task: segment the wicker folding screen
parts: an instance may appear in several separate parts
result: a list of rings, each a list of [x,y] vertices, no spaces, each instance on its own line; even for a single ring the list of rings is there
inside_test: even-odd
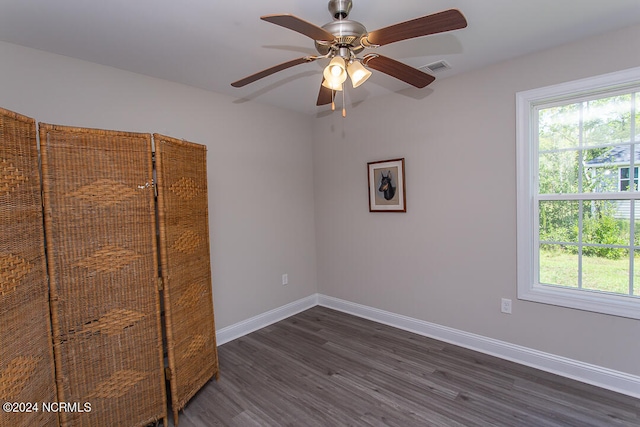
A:
[[[55,358],[59,401],[90,403],[91,412],[60,413],[62,426],[143,426],[162,418],[166,419],[166,401],[160,313],[160,303],[157,281],[158,270],[150,135],[85,129],[40,124],[43,191]]]
[[[172,402],[175,423],[178,424],[178,413],[195,393],[211,378],[218,375],[218,365],[211,284],[208,219],[206,160],[206,146],[154,134],[158,188],[158,203],[162,276],[164,283],[165,318]]]
[[[30,426],[54,426],[58,424],[57,413],[43,411],[40,405],[34,408],[31,403],[56,402],[56,395],[49,311],[49,299],[45,260],[42,212],[35,120],[0,108],[0,403],[29,402],[30,407],[15,407],[19,412],[7,412],[5,407],[0,413],[0,427]]]

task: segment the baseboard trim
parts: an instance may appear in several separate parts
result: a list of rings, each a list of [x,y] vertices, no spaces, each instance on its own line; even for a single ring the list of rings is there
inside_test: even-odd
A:
[[[216,331],[216,341],[218,345],[222,345],[228,342],[236,339],[262,328],[318,305],[318,294],[314,294],[256,316]]]
[[[640,399],[640,377],[606,368],[543,352],[498,340],[405,316],[321,294],[314,294],[307,297],[219,330],[216,333],[218,345],[221,345],[318,305],[329,308],[428,337],[521,364],[634,397]]]
[[[318,295],[318,305],[333,309],[401,329],[487,354],[593,385],[634,397],[640,398],[640,377],[536,350],[428,322],[324,295]]]

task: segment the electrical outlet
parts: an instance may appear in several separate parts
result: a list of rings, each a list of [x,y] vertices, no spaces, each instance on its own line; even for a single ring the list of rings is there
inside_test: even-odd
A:
[[[512,312],[512,301],[511,299],[503,298],[501,300],[501,311],[502,313],[511,314]]]
[[[283,274],[282,277],[282,285],[287,285],[288,283],[288,274]]]

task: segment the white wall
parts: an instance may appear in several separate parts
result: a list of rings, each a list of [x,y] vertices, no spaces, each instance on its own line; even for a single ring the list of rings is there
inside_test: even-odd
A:
[[[318,292],[327,295],[636,375],[640,374],[640,325],[637,321],[516,300],[515,92],[640,65],[640,26],[631,28],[444,80],[423,91],[410,90],[350,107],[345,121],[337,113],[317,119],[139,75],[0,42],[0,106],[48,123],[143,132],[158,132],[208,145],[208,161],[213,280],[217,329],[223,328]],[[399,157],[406,157],[408,213],[368,213],[366,162]],[[501,297],[513,298],[513,315],[499,313]],[[289,286],[280,285],[282,273],[289,273]]]
[[[219,329],[315,293],[317,288],[316,279],[312,168],[311,119],[293,112],[237,100],[221,95],[82,61],[0,42],[0,106],[51,124],[151,133],[155,132],[207,145],[212,266],[216,324]],[[283,287],[280,280],[283,273],[289,273],[289,286]]]
[[[367,101],[349,108],[346,120],[335,114],[314,121],[314,162],[318,280],[319,293],[411,317],[632,374],[640,375],[640,321],[516,300],[516,179],[515,156],[515,92],[623,69],[640,66],[640,27],[634,27],[528,56],[487,68],[436,82],[424,92],[413,90]],[[408,213],[368,213],[366,162],[405,157]],[[500,313],[501,297],[513,299],[513,315]]]

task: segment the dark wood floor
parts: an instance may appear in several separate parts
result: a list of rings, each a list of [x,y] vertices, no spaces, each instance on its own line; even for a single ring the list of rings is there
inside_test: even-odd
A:
[[[316,307],[219,347],[220,379],[209,383],[197,394],[180,415],[178,427],[227,426],[481,426],[640,426],[640,400],[608,391],[462,348],[321,307]]]

